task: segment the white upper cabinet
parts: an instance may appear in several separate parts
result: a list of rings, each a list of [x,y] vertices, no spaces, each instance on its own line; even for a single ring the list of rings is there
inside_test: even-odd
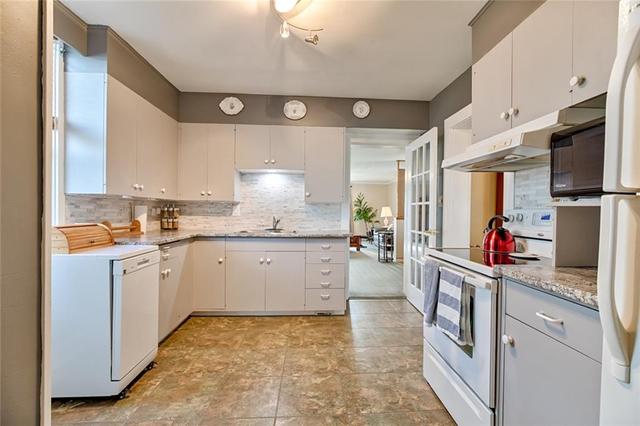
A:
[[[235,164],[237,169],[242,171],[247,170],[256,170],[268,168],[270,162],[269,131],[269,126],[257,125],[236,125],[236,132]]]
[[[572,73],[572,17],[573,3],[565,1],[550,1],[543,4],[513,31],[513,61],[512,122],[513,128],[546,114],[570,105],[571,97],[567,82]]]
[[[116,79],[108,77],[106,85],[106,188],[101,191],[96,190],[95,192],[119,195],[140,195],[136,185],[137,181],[137,119],[139,103],[136,94]],[[79,105],[74,108],[82,107]]]
[[[324,127],[306,127],[305,132],[305,193],[306,203],[340,203],[344,200],[345,184],[345,151],[344,128]]]
[[[207,188],[207,166],[209,130],[207,124],[184,123],[180,123],[179,128],[179,155],[178,174],[179,198],[185,200],[205,200]]]
[[[65,193],[123,195],[158,198],[173,198],[176,192],[177,121],[167,115],[113,77],[96,73],[66,73],[66,101],[65,168]]]
[[[167,198],[174,199],[177,195],[177,171],[176,160],[178,153],[178,123],[151,104],[139,97],[138,102],[138,116],[137,161],[137,169],[138,195],[156,198]]]
[[[230,201],[236,200],[237,192],[237,174],[234,167],[234,150],[235,140],[234,125],[221,124],[180,123],[179,166],[178,165],[179,199],[188,200]]]
[[[285,170],[303,171],[305,163],[304,150],[305,132],[305,128],[300,126],[269,126],[270,144],[270,153],[269,164],[270,168]]]
[[[616,51],[617,25],[617,2],[601,1],[548,1],[543,4],[473,66],[472,101],[474,106],[473,129],[473,141],[477,142],[557,110],[565,108],[606,92],[610,73]]]
[[[568,84],[572,93],[572,103],[575,104],[606,92],[613,63],[615,58],[617,42],[618,16],[618,2],[612,1],[575,1],[573,5],[573,72]]]
[[[278,126],[256,125],[236,125],[236,168],[241,171],[252,171],[268,169],[290,171],[304,171],[304,152],[305,128],[300,126]]]
[[[473,140],[477,141],[509,129],[511,125],[509,110],[511,106],[512,48],[512,37],[510,33],[472,67],[472,97],[474,104],[479,106],[474,111],[472,119],[473,133]]]

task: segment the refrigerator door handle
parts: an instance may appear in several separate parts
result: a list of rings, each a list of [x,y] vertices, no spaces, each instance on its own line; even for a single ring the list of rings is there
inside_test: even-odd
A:
[[[625,383],[630,383],[630,367],[631,355],[628,343],[628,333],[621,322],[615,301],[616,271],[616,257],[618,242],[619,212],[619,205],[622,200],[634,196],[614,195],[602,196],[600,240],[597,283],[598,287],[598,299],[601,323],[603,328],[604,342],[607,346],[611,354],[610,364],[611,374],[618,380]]]
[[[606,116],[604,170],[603,187],[605,192],[636,192],[633,185],[638,182],[629,182],[624,172],[623,161],[630,167],[634,168],[635,156],[631,154],[635,148],[631,145],[636,143],[634,138],[624,139],[625,92],[630,74],[640,55],[640,8],[629,14],[628,29],[620,42],[609,81],[606,105]]]

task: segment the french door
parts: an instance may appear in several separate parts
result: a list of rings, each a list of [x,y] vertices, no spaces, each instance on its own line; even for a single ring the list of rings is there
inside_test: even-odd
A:
[[[438,176],[437,127],[434,127],[407,146],[405,156],[406,160],[405,179],[405,237],[404,292],[409,302],[422,312],[424,293],[422,278],[423,257],[426,247],[436,247],[437,229],[437,216],[438,212],[437,201]]]

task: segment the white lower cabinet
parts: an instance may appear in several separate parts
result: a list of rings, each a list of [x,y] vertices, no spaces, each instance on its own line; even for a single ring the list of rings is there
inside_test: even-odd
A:
[[[229,251],[227,255],[226,278],[226,302],[227,310],[232,311],[265,311],[265,272],[266,252],[256,251]]]
[[[192,245],[188,243],[162,246],[161,251],[159,294],[159,312],[158,341],[162,340],[184,321],[192,313],[193,275],[191,252]]]
[[[303,311],[305,308],[305,252],[268,252],[266,260],[266,311]]]
[[[599,425],[600,378],[601,366],[600,360],[602,333],[597,311],[575,304],[506,279],[504,288],[506,289],[502,344],[503,351],[501,373],[502,425]]]
[[[224,238],[216,239],[200,240],[193,242],[193,310],[198,311],[221,310],[225,309],[225,279],[226,263],[225,242]]]

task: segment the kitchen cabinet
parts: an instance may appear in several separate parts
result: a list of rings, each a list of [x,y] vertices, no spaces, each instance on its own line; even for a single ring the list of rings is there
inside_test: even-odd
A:
[[[236,125],[236,168],[242,171],[263,170],[268,169],[294,171],[302,171],[304,167],[304,151],[305,129],[300,126],[277,126],[255,125]]]
[[[616,52],[618,23],[618,2],[600,1],[575,1],[573,12],[573,70],[572,75],[568,82],[572,95],[572,104],[578,103],[603,93],[607,91],[609,79]]]
[[[502,425],[517,424],[528,425],[553,424],[597,425],[599,421],[601,354],[602,335],[597,312],[593,310],[525,286],[510,280],[506,280],[504,300],[506,313],[503,318],[501,382]]]
[[[472,66],[472,97],[474,105],[472,118],[473,140],[478,141],[511,128],[511,119],[508,111],[511,107],[512,47],[512,37],[510,33],[490,51]]]
[[[227,311],[244,312],[251,311],[288,312],[294,312],[305,311],[305,239],[293,239],[281,238],[265,239],[241,238],[239,239],[228,239],[226,244],[226,307]]]
[[[227,253],[226,278],[226,300],[227,310],[240,312],[245,311],[265,311],[265,270],[266,252],[262,251],[231,251]]]
[[[193,311],[200,311],[221,310],[225,308],[225,243],[224,239],[206,239],[193,242]]]
[[[270,168],[281,170],[300,171],[304,170],[305,160],[304,154],[305,140],[305,128],[301,126],[269,126],[270,144]]]
[[[345,186],[345,151],[344,128],[322,127],[306,127],[304,156],[305,160],[305,198],[307,203],[340,203],[344,200]]]
[[[570,105],[572,97],[567,84],[572,72],[572,15],[573,3],[564,1],[560,2],[551,1],[544,4],[533,13],[513,31],[513,55],[512,104],[513,110],[511,119],[513,128],[546,114]]]
[[[162,340],[183,322],[193,311],[192,301],[193,297],[193,281],[192,244],[183,242],[161,246],[161,253],[159,285],[159,310],[158,341]]]
[[[550,113],[570,106],[606,92],[610,73],[616,51],[618,6],[616,2],[576,1],[572,2],[545,2],[507,36],[473,66],[472,87],[473,117],[472,121],[473,141],[477,142]]]
[[[176,179],[177,122],[120,82],[107,74],[66,72],[65,127],[65,192],[72,194],[101,194],[161,198],[175,197]]]
[[[233,125],[220,124],[180,123],[180,135],[178,169],[179,199],[186,200],[235,201],[238,195],[238,176],[234,166],[234,156],[235,134]]]
[[[266,252],[266,276],[265,305],[266,311],[304,311],[305,307],[305,252]]]
[[[174,199],[177,195],[177,168],[176,159],[178,155],[178,123],[152,105],[144,99],[138,98],[138,114],[136,156],[137,181],[142,186],[137,195],[142,194],[149,197]]]

